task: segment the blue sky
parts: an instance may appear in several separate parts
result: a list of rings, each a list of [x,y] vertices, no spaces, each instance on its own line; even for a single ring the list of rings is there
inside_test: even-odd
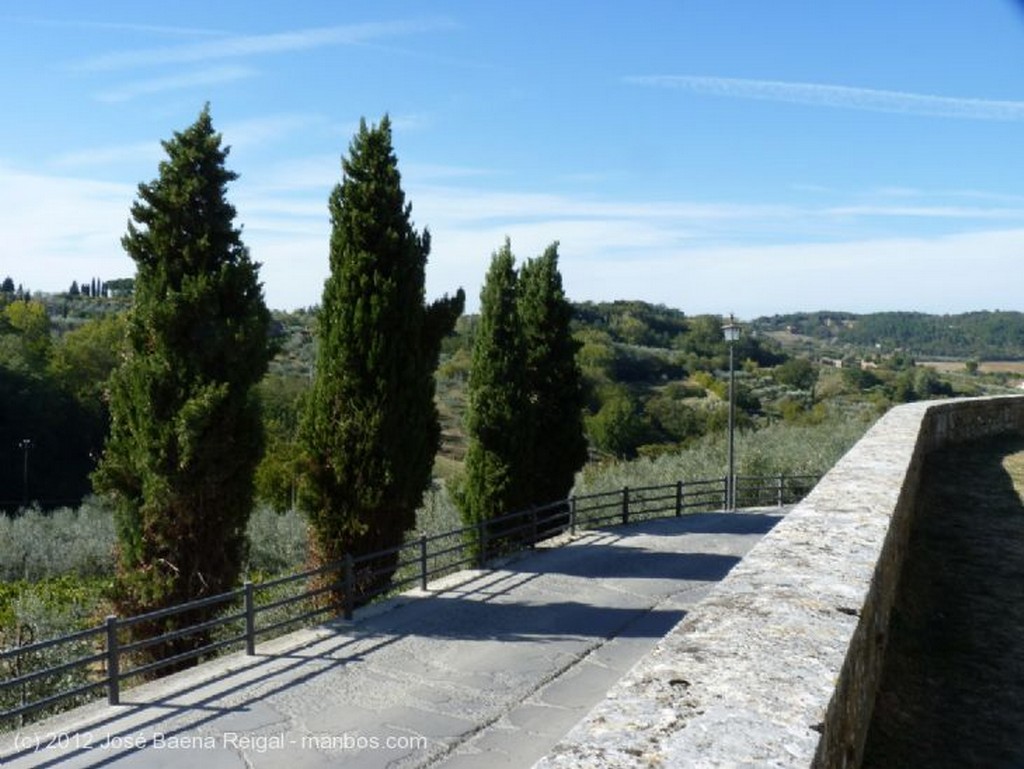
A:
[[[317,304],[327,272],[328,220],[326,202],[358,121],[390,114],[403,183],[417,227],[428,226],[434,239],[426,286],[431,297],[464,286],[473,311],[491,254],[509,235],[515,255],[524,260],[558,239],[566,289],[573,300],[639,298],[696,313],[735,313],[741,318],[803,310],[1024,310],[1019,265],[1024,257],[1024,5],[1010,0],[770,0],[596,0],[292,2],[181,0],[174,3],[5,0],[0,5],[0,76],[4,105],[0,129],[0,271],[33,290],[64,291],[73,279],[129,277],[135,268],[119,246],[138,183],[155,178],[163,140],[190,124],[209,100],[215,125],[232,148],[228,165],[241,176],[228,190],[272,308]]]

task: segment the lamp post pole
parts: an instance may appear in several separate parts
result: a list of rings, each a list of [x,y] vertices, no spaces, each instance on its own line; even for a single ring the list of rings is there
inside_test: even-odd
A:
[[[20,441],[18,445],[23,451],[23,506],[27,507],[29,500],[29,452],[33,447],[33,441],[29,438],[25,438]]]
[[[726,506],[728,511],[734,511],[736,507],[736,486],[734,440],[735,426],[735,383],[734,344],[739,339],[740,327],[734,322],[734,317],[730,315],[728,324],[723,325],[723,333],[729,349],[729,395],[728,418],[728,465],[726,485]]]

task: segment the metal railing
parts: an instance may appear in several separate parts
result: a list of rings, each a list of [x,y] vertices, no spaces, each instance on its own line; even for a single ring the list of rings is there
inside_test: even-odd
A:
[[[431,581],[466,568],[483,568],[489,561],[529,548],[552,537],[585,529],[723,509],[727,506],[728,483],[725,477],[586,494],[523,510],[450,531],[415,537],[400,546],[356,557],[350,556],[319,568],[259,582],[246,581],[242,587],[228,592],[133,617],[108,616],[102,625],[77,632],[0,651],[0,669],[9,671],[0,686],[0,729],[21,725],[29,714],[44,715],[84,703],[105,689],[109,704],[118,705],[123,682],[195,660],[209,659],[224,650],[243,647],[248,655],[255,655],[257,640],[283,634],[287,630],[325,616],[351,619],[355,607],[417,586],[426,591]],[[780,506],[800,500],[817,482],[817,476],[736,477],[737,505],[743,507]],[[201,609],[208,613],[216,607],[219,611],[214,618],[132,641],[132,630]],[[149,647],[202,637],[202,644],[154,661],[140,662]]]

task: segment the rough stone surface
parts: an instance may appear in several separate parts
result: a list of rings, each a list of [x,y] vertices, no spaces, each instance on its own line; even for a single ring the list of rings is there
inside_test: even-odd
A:
[[[538,765],[537,769],[620,767],[842,767],[858,765],[879,681],[889,618],[904,557],[923,458],[927,452],[945,444],[1021,429],[1024,424],[1024,398],[1016,396],[913,404],[896,408],[883,417],[799,505],[668,635],[611,690],[606,698]]]

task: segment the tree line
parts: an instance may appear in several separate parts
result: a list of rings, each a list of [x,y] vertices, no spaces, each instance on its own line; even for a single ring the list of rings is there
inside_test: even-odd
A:
[[[633,302],[570,304],[559,272],[558,242],[518,265],[509,240],[494,252],[481,292],[479,316],[465,319],[463,290],[427,303],[423,279],[431,245],[429,230],[416,230],[402,186],[388,117],[371,126],[362,121],[341,163],[341,179],[330,194],[329,272],[318,311],[300,314],[316,336],[315,357],[297,356],[303,375],[266,376],[274,355],[291,343],[265,305],[258,264],[250,256],[226,193],[235,176],[207,107],[193,124],[164,143],[165,157],[154,180],[140,185],[122,245],[136,265],[136,276],[118,284],[118,296],[73,304],[91,309],[120,302],[127,310],[76,325],[69,318],[56,336],[42,299],[0,291],[0,412],[7,436],[35,439],[30,447],[13,440],[0,447],[0,483],[18,500],[32,488],[59,489],[52,474],[74,468],[79,485],[58,493],[81,497],[90,486],[113,502],[119,544],[114,599],[120,612],[139,613],[226,591],[238,583],[246,547],[245,531],[257,487],[279,507],[297,505],[311,528],[310,566],[400,545],[428,488],[441,439],[435,372],[444,353],[444,378],[464,376],[466,449],[461,471],[448,486],[469,530],[501,514],[565,498],[589,452],[620,458],[680,445],[723,426],[728,351],[719,319]],[[792,361],[764,336],[745,334],[735,345],[740,422],[821,418],[815,392],[819,369],[808,361]],[[190,636],[153,649],[159,657],[186,652],[205,639]],[[372,580],[386,586],[398,561],[394,557]],[[934,382],[912,380],[908,392],[933,394]],[[111,294],[112,281],[94,280],[88,293]],[[174,630],[169,620],[159,620],[146,631]]]
[[[76,455],[97,460],[91,486],[114,504],[118,544],[113,599],[120,613],[139,614],[229,590],[238,583],[246,549],[245,528],[254,500],[254,476],[265,442],[259,390],[277,346],[256,263],[243,242],[226,189],[237,175],[226,167],[228,152],[214,128],[208,105],[193,124],[162,144],[166,155],[154,180],[140,184],[122,246],[137,266],[127,312],[68,332],[59,342],[62,360],[56,360],[45,306],[23,296],[3,302],[0,339],[19,346],[1,357],[0,389],[15,393],[26,378],[41,383],[63,369],[60,397],[95,410],[95,424],[80,433],[91,445]],[[310,521],[312,566],[400,544],[429,485],[440,438],[434,376],[443,342],[464,310],[464,291],[426,304],[424,282],[431,236],[414,228],[393,149],[390,120],[386,117],[375,127],[362,122],[342,163],[342,179],[330,194],[330,269],[317,318],[318,347],[312,382],[298,418],[297,502]],[[464,480],[473,519],[508,511],[507,504],[555,493],[541,478],[544,458],[556,455],[555,440],[570,440],[557,487],[563,495],[587,453],[579,407],[579,376],[554,245],[544,256],[524,265],[517,295],[517,337],[512,341],[517,377],[532,372],[512,396],[521,407],[512,425],[478,418],[473,440],[483,448],[502,428],[516,435],[516,455],[492,452],[516,470],[503,477],[516,483],[517,498],[494,485],[488,463],[470,463]],[[150,649],[153,657],[174,657],[206,642],[202,633],[169,640]],[[495,338],[480,334],[478,387],[492,357],[504,355]],[[206,617],[200,609],[185,619],[153,619],[140,632],[166,632]],[[75,366],[101,351],[116,358],[95,361],[111,375],[91,378]],[[96,278],[67,293],[102,297],[110,288]],[[567,426],[561,408],[573,404],[577,418]],[[558,403],[553,388],[568,386],[569,398]],[[86,336],[79,346],[85,359],[74,358],[76,334]],[[473,398],[475,414],[485,411],[486,397]],[[392,574],[386,570],[375,578],[385,584]],[[534,434],[525,431],[527,411]]]
[[[886,352],[902,350],[918,356],[935,356],[973,358],[981,360],[1024,359],[1024,313],[998,310],[938,315],[915,312],[883,312],[863,314],[835,312],[798,313],[757,319],[753,325],[764,330],[786,330],[822,341],[866,348],[879,348]]]
[[[557,242],[517,270],[509,240],[494,254],[481,294],[481,305],[469,376],[466,424],[470,437],[463,478],[457,479],[453,495],[466,525],[474,528],[488,520],[532,505],[565,499],[588,455],[583,423],[584,396],[582,374],[576,359],[577,344],[571,332],[572,309],[565,296],[558,267]]]

